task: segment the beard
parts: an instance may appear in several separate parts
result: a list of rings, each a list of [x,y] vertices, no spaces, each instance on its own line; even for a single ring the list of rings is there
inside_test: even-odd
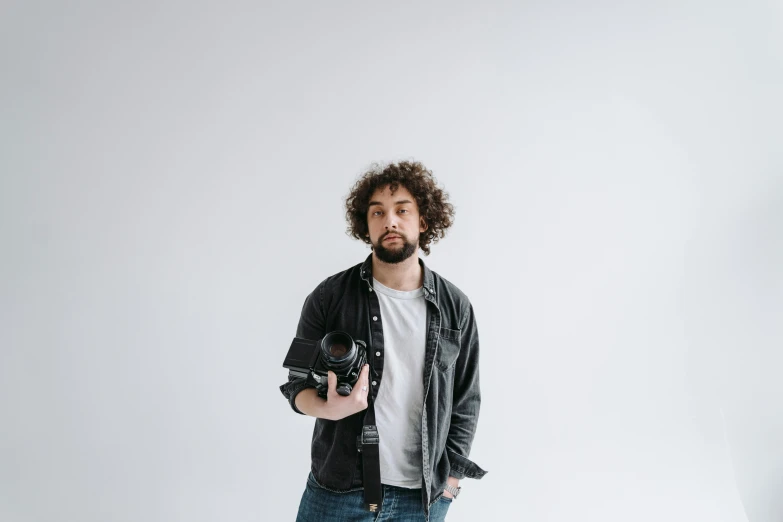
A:
[[[389,234],[384,234],[380,239],[378,243],[373,245],[373,249],[378,259],[386,263],[393,264],[399,263],[409,258],[417,251],[418,245],[418,237],[416,242],[409,242],[406,236],[398,232],[393,233],[399,236],[403,244],[397,247],[387,248],[383,245],[383,239]]]

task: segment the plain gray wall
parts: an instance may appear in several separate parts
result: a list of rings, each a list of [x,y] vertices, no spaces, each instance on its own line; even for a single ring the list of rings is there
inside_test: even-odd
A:
[[[465,291],[475,306],[480,330],[483,407],[471,458],[490,472],[482,481],[465,480],[450,520],[767,522],[773,519],[781,467],[778,431],[782,391],[770,369],[781,361],[772,348],[780,333],[781,199],[781,5],[770,2],[485,2],[477,3],[52,2],[16,1],[0,6],[0,498],[2,521],[293,521],[308,469],[312,419],[294,415],[277,388],[287,378],[281,364],[305,297],[322,278],[362,261],[370,250],[346,236],[342,198],[371,162],[416,158],[432,169],[457,207],[456,224],[425,262]]]

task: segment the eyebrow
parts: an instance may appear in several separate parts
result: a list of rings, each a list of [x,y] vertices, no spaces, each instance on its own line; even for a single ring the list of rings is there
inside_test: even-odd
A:
[[[395,205],[406,204],[406,203],[411,205],[412,201],[406,199],[404,200],[399,200],[395,202]],[[377,201],[370,201],[368,205],[368,208],[372,206],[377,205],[382,206],[382,203]]]

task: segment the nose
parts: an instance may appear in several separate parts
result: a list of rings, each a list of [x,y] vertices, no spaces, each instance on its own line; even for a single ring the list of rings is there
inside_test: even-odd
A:
[[[397,229],[397,225],[396,220],[397,219],[396,215],[387,214],[387,220],[386,218],[385,228],[388,230]]]

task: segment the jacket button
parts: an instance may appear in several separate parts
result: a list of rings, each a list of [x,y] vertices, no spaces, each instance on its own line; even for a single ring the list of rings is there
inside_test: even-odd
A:
[[[375,386],[377,385],[377,381],[373,380],[375,381],[372,381],[372,385]]]
[[[381,352],[379,351],[377,351],[375,355],[377,356],[381,356]]]
[[[373,321],[377,321],[377,316],[373,316]]]

